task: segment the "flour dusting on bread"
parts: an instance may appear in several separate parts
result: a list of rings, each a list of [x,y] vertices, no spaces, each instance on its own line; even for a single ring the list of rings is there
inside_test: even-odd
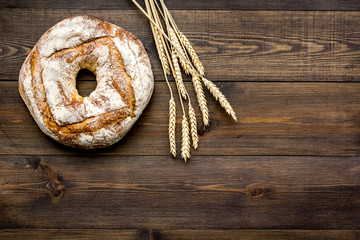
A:
[[[115,143],[125,135],[138,118],[151,98],[154,85],[150,62],[145,50],[140,41],[134,36],[121,28],[97,18],[89,16],[77,16],[63,20],[51,28],[42,36],[25,61],[19,75],[19,89],[22,97],[39,127],[48,135],[54,139],[66,145],[86,149],[105,147]],[[89,96],[83,97],[78,94],[76,87],[76,76],[79,70],[86,67],[96,75],[97,87]]]

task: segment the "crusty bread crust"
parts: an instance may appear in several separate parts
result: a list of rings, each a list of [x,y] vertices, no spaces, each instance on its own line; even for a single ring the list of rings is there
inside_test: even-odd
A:
[[[78,148],[89,149],[105,147],[113,144],[120,140],[129,130],[138,118],[150,100],[153,90],[154,84],[150,61],[142,44],[135,36],[119,27],[92,16],[76,16],[61,21],[47,31],[39,40],[27,57],[22,66],[19,76],[19,91],[32,116],[43,132],[52,138],[66,145]],[[87,97],[80,96],[76,89],[76,76],[79,70],[86,68],[96,74],[97,84],[96,90]]]

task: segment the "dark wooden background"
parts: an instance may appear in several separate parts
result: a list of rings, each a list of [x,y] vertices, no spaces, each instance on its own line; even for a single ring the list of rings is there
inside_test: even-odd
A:
[[[0,0],[0,239],[230,239],[360,239],[360,70],[360,1],[321,0],[303,1],[282,0],[236,1],[184,1],[166,0],[180,29],[189,37],[203,62],[209,79],[213,80],[226,95],[238,114],[238,123],[233,123],[207,92],[212,123],[208,129],[200,129],[200,146],[186,165],[181,159],[172,159],[168,152],[167,118],[168,91],[161,72],[148,22],[129,0],[65,0],[32,0],[28,1]],[[27,54],[43,33],[60,20],[78,14],[91,14],[120,26],[133,33],[143,42],[150,56],[156,81],[154,94],[150,103],[140,119],[126,137],[114,146],[102,150],[83,152],[64,147],[45,136],[36,125],[19,95],[17,87],[18,72]],[[81,91],[91,91],[94,87],[94,78],[87,74],[80,74],[77,84]],[[192,89],[187,78],[188,89]]]

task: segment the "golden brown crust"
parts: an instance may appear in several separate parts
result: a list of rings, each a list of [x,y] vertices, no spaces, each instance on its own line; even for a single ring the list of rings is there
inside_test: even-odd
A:
[[[87,149],[108,146],[119,140],[129,129],[139,116],[150,98],[153,86],[152,71],[144,47],[133,35],[118,27],[95,17],[79,16],[64,20],[47,31],[38,42],[25,61],[19,75],[19,91],[34,118],[42,130],[49,136],[66,145]],[[101,86],[95,90],[93,95],[85,98],[78,94],[75,87],[75,78],[78,71],[83,68],[87,68],[95,73]],[[84,35],[90,35],[88,40],[76,30],[69,31],[75,18],[81,24],[88,22],[95,29],[89,29]],[[138,57],[144,69],[139,69],[146,72],[147,79],[138,79],[145,76],[136,66],[125,65],[123,57],[126,61],[131,62]],[[57,39],[51,35],[56,35],[60,28],[65,26],[69,34],[68,39]],[[118,41],[126,42],[130,50],[120,48],[114,43]],[[63,110],[71,117],[76,116],[75,120],[63,117]],[[62,82],[52,75],[62,75]],[[119,96],[108,96],[107,91]],[[142,93],[149,95],[144,98],[138,95]],[[150,86],[151,90],[144,90]],[[112,98],[117,98],[115,102]],[[91,112],[101,112],[97,114]]]

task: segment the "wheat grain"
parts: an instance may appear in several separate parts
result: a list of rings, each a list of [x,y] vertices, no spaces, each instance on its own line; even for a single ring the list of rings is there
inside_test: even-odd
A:
[[[183,67],[185,74],[189,75],[191,71],[191,67],[189,63],[185,60],[184,59],[183,57],[178,54],[178,57],[180,61],[182,67]]]
[[[176,50],[177,52],[178,50],[177,56],[181,65],[184,70],[185,73],[188,74],[190,73],[191,69],[188,63],[185,58],[186,56],[186,54],[180,43],[178,38],[173,28],[169,27],[168,26],[168,31],[169,37],[172,43],[173,43]]]
[[[203,66],[189,40],[188,39],[182,32],[178,31],[179,38],[181,42],[182,42],[189,54],[192,61],[193,62],[196,69],[199,73],[199,74],[203,76],[205,73],[204,67]]]
[[[151,15],[151,20],[150,24],[154,39],[156,47],[162,66],[165,71],[165,74],[170,75],[170,69],[168,60],[165,55],[165,50],[162,37],[159,33],[158,27],[160,27],[158,25],[154,20],[156,21],[155,16],[156,12],[152,12],[152,9],[150,5],[148,0],[145,0],[145,4],[148,16],[149,18]]]
[[[195,111],[189,101],[189,114],[190,128],[192,140],[192,142],[194,149],[196,149],[198,148],[199,140],[197,130],[197,124]]]
[[[181,155],[185,162],[190,158],[190,133],[189,126],[186,115],[184,113],[182,121],[182,142]]]
[[[153,33],[155,40],[155,44],[156,42],[157,46],[159,57],[166,72],[166,74],[170,75],[171,74],[170,71],[169,63],[167,58],[165,52],[164,44],[163,43],[160,35],[157,29],[155,28],[153,28],[154,32]]]
[[[193,72],[192,76],[192,80],[193,84],[196,94],[197,99],[202,115],[204,126],[208,126],[209,124],[209,115],[208,111],[207,104],[203,90],[200,78],[197,74]]]
[[[176,52],[174,51],[173,50],[171,54],[173,66],[174,69],[173,74],[177,87],[180,92],[182,96],[186,101],[187,98],[187,92],[183,82],[181,71],[178,61],[177,57],[176,56]]]
[[[235,112],[225,96],[224,95],[218,88],[214,83],[203,77],[202,80],[203,81],[205,86],[209,89],[210,92],[214,97],[220,104],[231,117],[236,121],[237,121],[237,118]]]
[[[175,158],[176,156],[176,143],[175,138],[176,112],[176,105],[173,97],[171,97],[169,103],[169,136],[170,148],[170,152]]]

